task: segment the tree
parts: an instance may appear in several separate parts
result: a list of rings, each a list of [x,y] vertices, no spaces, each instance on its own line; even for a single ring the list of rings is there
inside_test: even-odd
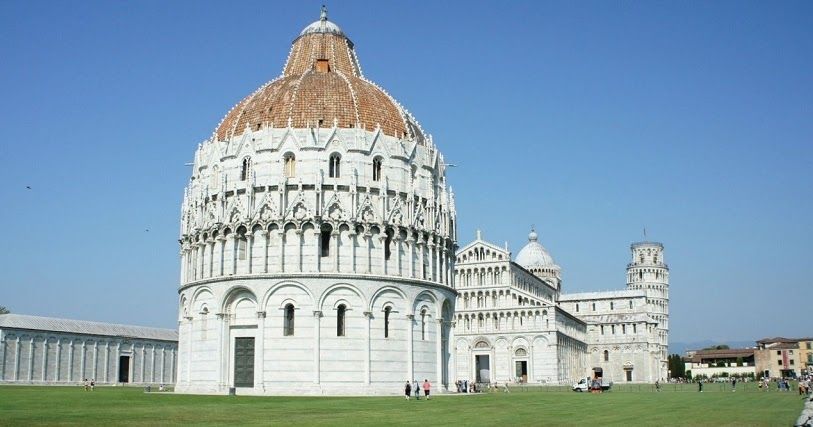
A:
[[[0,314],[9,314],[10,312],[11,311],[4,306],[0,306]]]
[[[676,354],[673,354],[668,356],[667,360],[671,378],[680,378],[685,376],[685,365],[680,355]]]
[[[704,348],[702,349],[705,350],[726,350],[731,348],[727,345],[723,345],[725,344],[721,345],[716,345]]]

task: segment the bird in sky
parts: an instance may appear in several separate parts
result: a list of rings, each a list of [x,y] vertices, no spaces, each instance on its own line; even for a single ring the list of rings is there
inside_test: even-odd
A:
[[[30,186],[26,186],[26,189],[30,190],[33,188]]]

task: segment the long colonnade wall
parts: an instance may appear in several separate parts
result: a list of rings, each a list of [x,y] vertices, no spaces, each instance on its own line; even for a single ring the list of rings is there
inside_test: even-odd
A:
[[[54,332],[44,333],[33,331],[7,329],[2,331],[2,353],[0,359],[0,382],[23,383],[63,383],[74,384],[93,379],[98,384],[108,384],[119,383],[120,356],[130,357],[126,382],[149,384],[175,384],[177,365],[177,345],[173,342],[153,341],[96,336],[86,336]]]

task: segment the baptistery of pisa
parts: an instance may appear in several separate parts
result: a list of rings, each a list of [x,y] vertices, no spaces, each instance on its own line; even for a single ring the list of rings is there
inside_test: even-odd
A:
[[[435,388],[446,388],[453,380],[454,356],[450,349],[456,293],[453,288],[456,215],[453,195],[446,181],[444,157],[413,116],[381,87],[364,77],[352,40],[323,13],[319,20],[307,26],[294,41],[280,75],[239,101],[195,152],[192,176],[184,193],[180,237],[182,266],[179,306],[178,392],[203,393],[282,394],[374,394],[398,392],[406,380],[430,380]]]

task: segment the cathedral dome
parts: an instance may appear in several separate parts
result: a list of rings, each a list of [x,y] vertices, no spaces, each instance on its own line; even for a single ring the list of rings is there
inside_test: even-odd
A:
[[[516,263],[527,269],[543,267],[557,267],[552,257],[549,253],[538,241],[538,235],[533,228],[528,237],[529,242],[520,250],[516,258]]]
[[[320,20],[306,26],[294,41],[286,63],[280,76],[265,84],[243,99],[228,112],[215,131],[216,139],[222,140],[241,135],[248,130],[255,131],[270,126],[300,128],[330,127],[349,128],[361,127],[371,131],[379,128],[386,135],[398,138],[424,140],[424,135],[416,120],[394,99],[385,91],[363,76],[353,45],[339,26],[327,19],[327,12],[323,10]]]

